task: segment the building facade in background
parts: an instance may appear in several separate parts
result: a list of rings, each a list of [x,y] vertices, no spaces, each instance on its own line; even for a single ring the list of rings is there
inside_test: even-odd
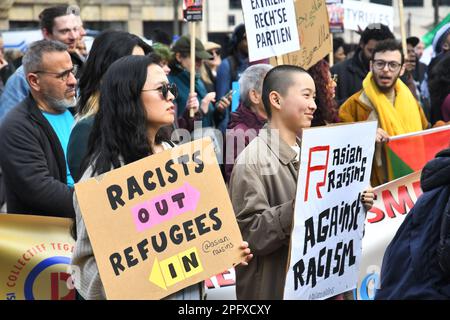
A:
[[[0,0],[0,30],[15,30],[34,29],[38,28],[38,15],[44,8],[52,5],[68,3],[78,5],[81,9],[81,15],[87,29],[102,30],[109,28],[124,30],[150,38],[154,29],[161,29],[168,33],[172,38],[174,34],[183,34],[188,33],[187,24],[182,22],[182,0],[47,0]],[[241,0],[204,0],[205,4],[204,20],[198,27],[198,33],[203,41],[207,37],[213,41],[224,43],[226,37],[238,24],[243,22],[243,17],[241,9]],[[404,10],[407,35],[414,35],[420,37],[433,27],[434,19],[434,9],[433,4],[435,0],[404,0]],[[394,31],[396,36],[400,36],[400,31],[397,4],[397,0],[363,0],[361,1],[387,5],[394,5]],[[439,16],[441,20],[450,13],[450,0],[439,0],[441,5],[439,9]],[[342,36],[348,42],[357,42],[359,37],[354,31],[346,30]],[[173,7],[178,3],[176,14]],[[174,23],[176,15],[178,23]]]

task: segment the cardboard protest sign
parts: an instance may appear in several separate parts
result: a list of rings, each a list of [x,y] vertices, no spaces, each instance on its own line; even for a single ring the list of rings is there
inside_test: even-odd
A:
[[[260,60],[299,50],[299,41],[293,0],[281,1],[247,0],[241,0],[244,17],[250,61]]]
[[[6,214],[0,214],[0,300],[75,300],[75,292],[71,277],[68,271],[74,247],[74,241],[70,234],[71,219],[28,215]]]
[[[183,16],[186,21],[191,22],[200,21],[202,20],[203,8],[203,0],[183,0]]]
[[[210,138],[205,138],[151,156],[75,185],[76,193],[84,221],[91,241],[103,284],[108,299],[159,299],[221,272],[240,262],[243,254],[239,248],[242,239],[228,194],[220,172]]]
[[[364,30],[369,24],[376,23],[380,23],[388,26],[391,31],[395,30],[394,29],[394,10],[392,6],[383,5],[366,2],[362,5],[361,1],[345,0],[344,3],[344,29],[358,31],[359,29]]]
[[[404,177],[375,188],[376,199],[372,208],[367,214],[365,228],[365,232],[362,245],[362,254],[357,291],[357,298],[363,300],[370,300],[374,299],[376,290],[379,286],[379,279],[383,257],[387,247],[394,237],[398,229],[422,193],[420,185],[420,178],[421,170]]]
[[[370,175],[375,143],[377,122],[362,122],[353,124],[311,128],[303,131],[299,173],[294,214],[294,225],[291,237],[291,249],[284,294],[284,299],[324,299],[352,289],[357,283],[365,215],[365,211],[361,202],[361,194],[370,184]]]
[[[297,20],[297,27],[300,39],[300,43],[301,49],[299,50],[282,56],[282,64],[296,65],[306,69],[312,66],[327,55],[332,51],[332,44],[329,25],[328,12],[325,0],[295,0],[295,9]],[[278,65],[274,58],[269,62],[273,65]]]

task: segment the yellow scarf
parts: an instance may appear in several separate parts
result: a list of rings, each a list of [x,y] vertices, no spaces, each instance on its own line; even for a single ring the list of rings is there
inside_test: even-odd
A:
[[[389,99],[381,92],[375,84],[373,79],[372,72],[369,72],[363,82],[363,88],[365,93],[371,102],[378,114],[379,123],[380,127],[386,131],[390,136],[394,136],[411,132],[421,131],[423,128],[418,104],[414,97],[407,86],[398,78],[395,84],[395,105],[393,106]]]

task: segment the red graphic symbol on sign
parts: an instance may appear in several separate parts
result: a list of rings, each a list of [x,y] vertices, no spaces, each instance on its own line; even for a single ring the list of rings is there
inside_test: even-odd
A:
[[[309,153],[309,157],[307,171],[306,184],[304,200],[306,202],[308,199],[309,188],[310,176],[312,172],[317,171],[324,171],[323,177],[322,181],[317,183],[316,186],[316,190],[318,198],[322,198],[322,196],[319,188],[323,187],[325,185],[329,158],[330,146],[318,146],[316,147],[310,148]],[[323,152],[325,151],[326,153],[326,161],[324,165],[316,165],[311,167],[312,155],[316,152]]]

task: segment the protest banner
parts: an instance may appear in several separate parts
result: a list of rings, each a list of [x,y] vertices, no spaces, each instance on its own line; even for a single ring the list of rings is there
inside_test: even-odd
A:
[[[252,61],[260,60],[299,50],[299,40],[294,5],[292,0],[283,1],[241,0],[247,37],[249,56],[249,60]]]
[[[361,3],[361,1],[344,0],[344,29],[357,31],[365,29],[369,24],[376,23],[387,25],[391,31],[394,31],[394,10],[392,6],[381,5],[367,2]]]
[[[365,215],[365,210],[361,202],[361,194],[370,185],[370,174],[375,144],[376,122],[363,122],[352,124],[312,128],[303,130],[300,163],[294,214],[294,225],[291,236],[290,259],[285,286],[284,299],[324,299],[355,288],[357,283]]]
[[[106,294],[108,299],[159,299],[206,279],[227,269],[240,262],[243,257],[240,248],[242,238],[235,218],[230,200],[218,166],[213,144],[210,138],[204,138],[148,157],[75,185],[76,194],[84,221],[93,247],[94,253]]]
[[[71,277],[68,271],[74,246],[74,241],[70,235],[71,219],[27,215],[5,214],[0,214],[0,300],[75,300],[75,292]]]
[[[374,299],[376,290],[379,286],[379,279],[383,257],[386,250],[406,216],[415,204],[418,198],[422,193],[420,186],[420,171],[419,171],[375,188],[376,199],[372,208],[367,214],[365,228],[365,232],[362,244],[362,257],[360,267],[358,286],[354,293],[355,298],[362,300],[370,300]]]
[[[421,170],[426,163],[435,157],[436,153],[450,147],[450,125],[439,127],[392,137],[386,145],[386,152],[388,159],[389,180],[393,180],[414,172]]]
[[[281,56],[281,62],[276,59],[271,59],[270,63],[275,66],[281,64],[297,65],[305,69],[309,68],[326,56],[332,51],[332,43],[329,25],[328,13],[325,0],[295,0],[295,9],[297,20],[297,25],[300,41],[300,50],[287,54]]]

